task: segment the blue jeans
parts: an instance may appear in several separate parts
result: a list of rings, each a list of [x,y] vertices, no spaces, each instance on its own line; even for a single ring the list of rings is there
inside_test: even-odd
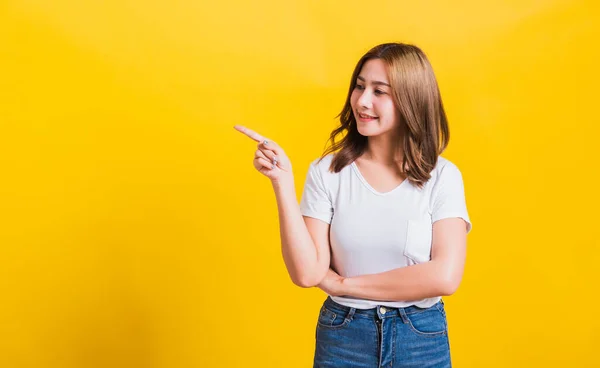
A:
[[[446,368],[451,366],[447,324],[443,300],[428,308],[421,308],[413,306],[404,308],[394,308],[379,306],[375,308],[363,310],[343,306],[328,297],[321,308],[316,329],[316,345],[313,368],[367,368],[442,367]]]

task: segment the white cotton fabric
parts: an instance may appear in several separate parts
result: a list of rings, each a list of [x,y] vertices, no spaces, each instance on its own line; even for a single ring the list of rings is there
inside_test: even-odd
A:
[[[432,223],[445,218],[459,217],[466,221],[468,232],[472,227],[466,207],[462,175],[456,165],[440,156],[428,182],[420,189],[406,180],[389,192],[381,193],[372,188],[362,175],[354,162],[346,166],[338,173],[329,173],[329,166],[333,158],[332,154],[325,156],[319,163],[316,159],[310,164],[300,204],[301,213],[305,216],[316,218],[330,224],[331,265],[341,276],[348,277],[379,273],[424,262],[430,261],[432,237]],[[416,306],[426,308],[435,304],[442,297],[435,297],[414,301],[380,301],[331,296],[333,300],[343,305],[360,309],[366,309],[381,305],[396,307]]]

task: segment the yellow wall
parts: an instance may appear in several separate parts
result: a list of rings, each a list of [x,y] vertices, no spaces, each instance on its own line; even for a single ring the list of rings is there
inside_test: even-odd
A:
[[[318,289],[305,290],[294,287],[289,280],[279,251],[277,214],[270,184],[252,168],[254,144],[231,127],[245,124],[283,145],[294,164],[299,197],[309,162],[319,154],[342,106],[354,63],[370,46],[387,41],[418,43],[430,57],[437,74],[451,124],[452,139],[446,155],[462,169],[473,223],[465,278],[458,293],[446,299],[454,364],[459,367],[599,367],[600,323],[597,318],[600,251],[598,245],[598,84],[598,7],[591,1],[386,1],[382,2],[262,1],[116,1],[1,1],[0,5],[0,367],[311,367],[316,319],[324,294]]]

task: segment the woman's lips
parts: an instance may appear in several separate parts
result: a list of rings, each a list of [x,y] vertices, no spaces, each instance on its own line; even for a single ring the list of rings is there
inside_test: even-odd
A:
[[[377,119],[377,117],[371,116],[366,114],[358,113],[358,119],[362,122],[369,122],[373,121]]]

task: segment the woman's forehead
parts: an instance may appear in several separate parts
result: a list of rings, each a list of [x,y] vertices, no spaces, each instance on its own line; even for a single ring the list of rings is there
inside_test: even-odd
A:
[[[378,59],[371,59],[366,62],[362,67],[358,75],[358,79],[367,82],[378,84],[382,84],[389,85],[388,75],[387,74],[387,68],[385,64],[382,60]]]

